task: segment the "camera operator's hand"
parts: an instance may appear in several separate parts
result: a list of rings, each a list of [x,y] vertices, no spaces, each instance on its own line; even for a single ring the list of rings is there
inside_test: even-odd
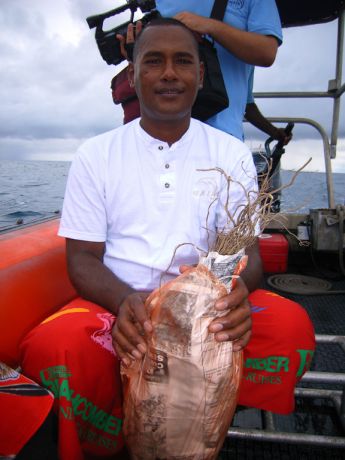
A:
[[[133,49],[135,40],[142,30],[143,26],[141,21],[137,21],[135,24],[131,23],[128,25],[127,32],[126,36],[121,35],[119,34],[115,36],[120,42],[120,47],[122,56],[128,61],[130,62],[132,61]]]

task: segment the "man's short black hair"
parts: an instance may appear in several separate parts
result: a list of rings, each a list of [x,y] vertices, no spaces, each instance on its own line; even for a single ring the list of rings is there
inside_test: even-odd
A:
[[[160,17],[152,20],[145,25],[142,31],[139,35],[135,41],[134,45],[133,54],[133,62],[136,59],[141,40],[142,35],[145,30],[151,27],[160,26],[176,26],[181,27],[189,33],[195,45],[197,52],[199,56],[199,49],[198,42],[195,35],[193,31],[180,21],[174,18],[168,17]]]

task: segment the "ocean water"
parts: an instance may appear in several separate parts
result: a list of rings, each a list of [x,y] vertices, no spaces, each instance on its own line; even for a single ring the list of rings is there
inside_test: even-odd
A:
[[[15,161],[7,160],[0,162],[0,230],[36,221],[58,215],[61,211],[64,193],[70,162],[58,161]],[[281,211],[304,213],[311,209],[328,208],[327,188],[325,174],[317,172],[301,172],[296,178],[293,184],[281,192]],[[335,204],[345,204],[345,174],[333,174]],[[292,171],[281,171],[282,184],[289,183],[293,175]]]
[[[31,223],[46,218],[56,216],[61,212],[64,193],[70,162],[58,161],[15,161],[7,160],[0,162],[0,230],[15,225],[19,226],[23,223]]]

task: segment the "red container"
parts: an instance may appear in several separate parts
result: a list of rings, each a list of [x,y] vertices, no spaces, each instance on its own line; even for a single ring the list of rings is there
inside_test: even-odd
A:
[[[283,273],[287,271],[288,251],[288,242],[285,236],[281,234],[275,234],[263,233],[259,238],[259,244],[260,252],[263,264],[263,269],[265,273]]]

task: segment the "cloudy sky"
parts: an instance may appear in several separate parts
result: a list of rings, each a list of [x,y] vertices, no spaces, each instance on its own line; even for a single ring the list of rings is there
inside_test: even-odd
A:
[[[125,2],[114,0],[61,0],[54,2],[43,0],[1,0],[0,21],[1,80],[0,95],[2,101],[0,115],[0,159],[21,159],[70,160],[76,148],[84,139],[112,128],[122,123],[122,108],[113,104],[110,91],[110,80],[122,67],[109,66],[101,59],[94,37],[94,30],[89,30],[85,17],[115,8]],[[337,21],[321,25],[284,29],[284,43],[280,48],[274,65],[268,69],[257,68],[254,89],[258,92],[275,91],[326,91],[330,80],[335,78],[335,60]],[[330,136],[332,116],[332,99],[298,99],[277,100],[257,99],[257,104],[266,116],[277,117],[301,117],[312,118],[323,125]],[[283,166],[287,169],[299,167],[305,159],[313,157],[310,170],[324,170],[322,142],[315,129],[304,125],[296,125],[293,140],[286,149]],[[333,171],[345,172],[345,109],[343,100],[340,116],[337,159],[332,162]],[[265,136],[246,125],[246,138],[250,147],[256,148],[264,143]],[[128,12],[116,18],[118,24],[128,20]],[[105,23],[107,29],[115,26],[114,21]]]

